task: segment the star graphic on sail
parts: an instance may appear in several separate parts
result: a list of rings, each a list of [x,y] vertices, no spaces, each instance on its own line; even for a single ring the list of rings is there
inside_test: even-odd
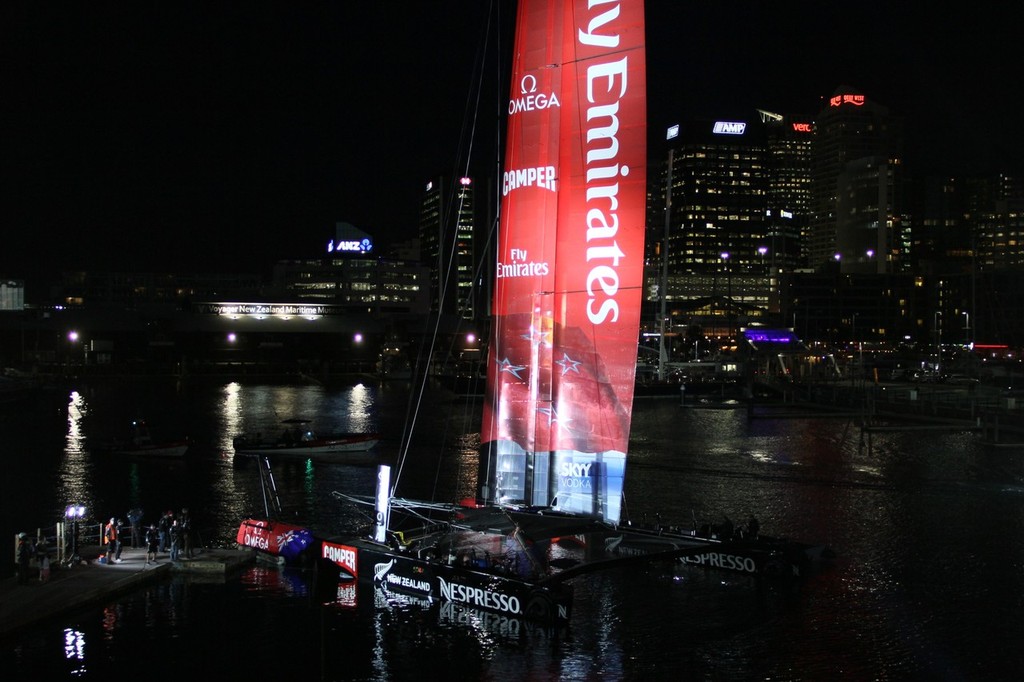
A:
[[[518,373],[527,367],[524,365],[516,365],[510,362],[507,357],[498,362],[499,372],[508,372],[518,379],[523,380],[523,377]]]
[[[583,364],[579,361],[571,359],[568,353],[563,352],[563,359],[559,360],[556,360],[556,364],[562,367],[562,372],[561,376],[565,376],[570,371],[574,372],[578,374],[580,373],[579,365]]]
[[[529,341],[533,347],[537,347],[543,345],[550,347],[552,344],[552,331],[550,328],[546,329],[538,329],[535,325],[530,325],[528,333],[521,335],[521,338]],[[546,320],[550,325],[550,320]]]
[[[542,414],[546,415],[548,418],[548,426],[551,427],[556,422],[562,423],[566,426],[568,426],[568,420],[563,421],[559,419],[556,408],[552,407],[538,407],[537,411]]]

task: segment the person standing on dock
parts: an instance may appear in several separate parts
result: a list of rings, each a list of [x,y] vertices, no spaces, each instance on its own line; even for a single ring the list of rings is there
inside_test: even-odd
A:
[[[169,548],[169,537],[171,522],[171,512],[166,510],[159,520],[159,552],[164,553]]]
[[[131,537],[131,546],[133,549],[143,547],[142,540],[142,524],[143,511],[137,507],[129,510],[127,517],[130,525]]]
[[[107,565],[115,563],[117,551],[119,542],[118,535],[117,518],[111,517],[104,529],[104,541],[107,545],[106,552],[106,561]]]
[[[147,565],[151,562],[155,564],[157,561],[157,552],[160,540],[160,532],[155,524],[151,524],[147,531],[145,536],[147,549]]]
[[[174,519],[171,524],[169,533],[170,541],[170,560],[173,562],[178,561],[181,536],[181,531],[178,520]]]
[[[16,552],[18,584],[26,584],[28,581],[28,576],[31,560],[33,553],[33,547],[26,533],[21,531],[18,536],[17,548]]]
[[[114,560],[116,564],[122,562],[121,555],[124,544],[123,539],[124,535],[123,531],[124,527],[122,519],[116,519],[117,540]]]
[[[36,556],[39,569],[39,581],[42,583],[48,583],[50,576],[50,564],[49,549],[45,539],[43,537],[36,546]]]
[[[192,536],[191,520],[188,508],[182,508],[180,519],[180,530],[182,545],[182,551],[184,558],[193,559]]]

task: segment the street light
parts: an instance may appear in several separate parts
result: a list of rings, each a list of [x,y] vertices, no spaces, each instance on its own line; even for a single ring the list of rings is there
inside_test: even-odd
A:
[[[732,304],[731,281],[731,269],[729,265],[730,252],[724,251],[720,253],[720,255],[725,267],[727,278],[727,290],[728,306],[727,314],[728,336],[732,338]]]
[[[969,345],[970,341],[970,335],[969,312],[965,311],[962,313],[965,317],[965,325],[964,329],[965,333],[965,344]]]
[[[660,307],[659,322],[659,348],[658,381],[664,381],[668,355],[665,343],[665,323],[667,316],[667,307],[668,259],[667,252],[669,243],[672,207],[673,163],[673,155],[674,151],[672,147],[668,149],[665,195],[665,209],[664,234],[661,246],[661,270],[659,288]],[[679,124],[668,127],[666,131],[666,141],[676,138],[679,133]]]
[[[858,372],[862,378],[864,374],[863,357],[863,350],[862,343],[857,342],[856,325],[858,313],[854,312],[852,315],[852,341],[854,345],[858,350]]]
[[[71,524],[72,530],[71,552],[66,562],[67,566],[73,566],[81,562],[81,558],[79,552],[79,524],[85,513],[85,507],[80,505],[69,505],[65,512],[65,516]]]

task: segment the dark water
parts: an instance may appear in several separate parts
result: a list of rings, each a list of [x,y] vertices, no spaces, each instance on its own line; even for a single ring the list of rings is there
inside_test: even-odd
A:
[[[755,512],[765,532],[831,544],[840,558],[797,590],[759,589],[750,579],[657,565],[578,577],[572,625],[560,633],[479,612],[385,602],[380,594],[359,594],[356,605],[321,606],[305,573],[257,567],[223,583],[176,579],[35,628],[2,644],[0,663],[4,679],[97,679],[114,675],[146,679],[241,679],[257,676],[327,680],[397,680],[445,677],[488,680],[695,679],[731,680],[906,679],[939,680],[1019,679],[1024,656],[1024,450],[990,448],[969,433],[874,433],[869,452],[855,426],[842,419],[748,420],[744,411],[683,409],[673,400],[637,401],[624,507],[634,519],[659,513],[666,522],[716,521],[723,512],[738,521]],[[74,387],[0,414],[0,441],[7,475],[0,536],[57,521],[68,502],[83,503],[96,520],[141,506],[149,519],[165,508],[190,507],[205,544],[229,544],[241,517],[263,512],[256,468],[233,460],[229,441],[244,430],[274,433],[283,417],[312,417],[321,431],[376,429],[386,434],[380,453],[393,460],[409,407],[407,387],[369,384],[330,387],[257,384],[126,384]],[[400,480],[403,495],[451,500],[474,493],[477,407],[440,392],[428,394],[420,407],[420,431]],[[331,490],[370,495],[375,473],[372,467],[296,463],[274,468],[283,503],[300,518],[322,528],[352,523],[355,517],[330,496]],[[90,440],[113,435],[138,416],[146,417],[157,436],[190,435],[197,443],[183,462],[103,461],[88,452]]]

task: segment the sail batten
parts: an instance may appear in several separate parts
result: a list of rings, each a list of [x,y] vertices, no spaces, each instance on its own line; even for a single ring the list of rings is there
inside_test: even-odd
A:
[[[503,175],[494,312],[482,435],[481,498],[487,502],[543,505],[618,522],[631,415],[642,282],[646,168],[646,126],[643,3],[637,0],[520,0],[518,11],[505,166]]]

